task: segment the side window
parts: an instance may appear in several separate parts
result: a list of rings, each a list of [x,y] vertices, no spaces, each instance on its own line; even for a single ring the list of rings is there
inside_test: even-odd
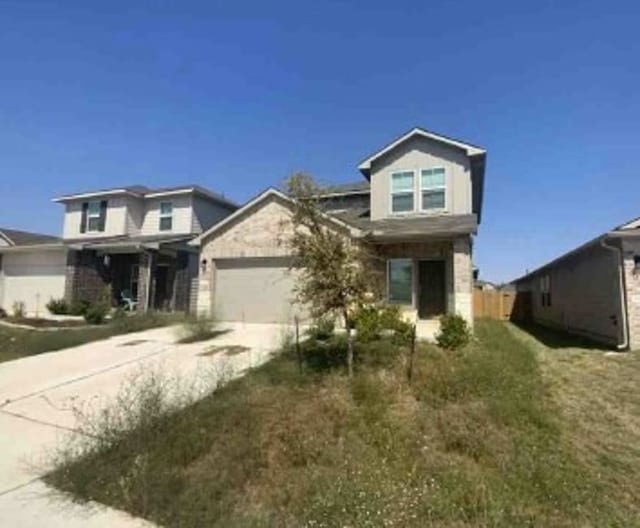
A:
[[[390,303],[403,304],[412,304],[413,278],[413,262],[409,259],[393,259],[388,261],[388,276],[387,280],[388,288],[388,299]]]
[[[168,231],[172,229],[172,216],[173,210],[171,202],[160,202],[160,210],[159,231]]]
[[[410,212],[414,210],[414,173],[410,171],[400,172],[392,173],[391,178],[391,209],[392,213]]]
[[[421,179],[420,183],[421,195],[421,208],[423,211],[436,210],[443,210],[446,206],[446,181],[445,168],[433,168],[431,169],[425,169],[421,171]]]
[[[87,208],[87,219],[86,230],[89,232],[95,232],[100,231],[101,217],[101,206],[100,201],[89,201]]]

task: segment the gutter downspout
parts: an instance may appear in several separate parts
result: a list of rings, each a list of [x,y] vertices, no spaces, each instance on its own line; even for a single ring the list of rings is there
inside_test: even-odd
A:
[[[625,350],[629,348],[629,337],[628,320],[625,283],[624,270],[624,259],[622,251],[620,248],[607,244],[607,240],[604,236],[600,242],[601,247],[615,253],[618,258],[619,285],[623,331],[623,343],[617,345],[618,350]]]

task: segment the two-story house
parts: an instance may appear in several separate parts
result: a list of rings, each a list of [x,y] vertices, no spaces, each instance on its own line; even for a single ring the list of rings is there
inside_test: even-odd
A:
[[[329,189],[321,198],[331,224],[338,230],[369,246],[384,261],[387,302],[400,305],[407,316],[416,321],[419,336],[430,337],[437,331],[439,315],[456,312],[473,323],[472,284],[472,246],[482,212],[486,151],[482,148],[419,128],[415,128],[363,160],[358,167],[365,181]],[[304,309],[293,302],[295,271],[291,271],[292,255],[286,244],[287,233],[283,231],[291,214],[291,199],[275,189],[268,189],[191,242],[200,247],[198,311],[212,313],[222,320],[254,322],[288,322],[295,314],[304,317]]]
[[[122,304],[124,299],[135,302],[138,310],[157,309],[188,310],[195,297],[198,262],[197,252],[188,242],[237,209],[237,205],[222,196],[196,185],[157,189],[137,185],[92,192],[66,195],[53,200],[65,206],[64,224],[62,244],[67,248],[65,287],[65,298],[70,302],[78,300],[96,301],[107,287],[111,292],[113,304]]]

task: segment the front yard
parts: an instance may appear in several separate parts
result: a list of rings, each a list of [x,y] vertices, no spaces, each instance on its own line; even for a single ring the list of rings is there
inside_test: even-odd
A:
[[[108,338],[116,335],[148,329],[173,323],[178,320],[175,315],[150,313],[127,317],[99,326],[93,326],[78,328],[66,328],[51,330],[40,330],[12,327],[0,325],[0,362],[8,361],[20,358],[79,345]],[[23,320],[18,322],[33,324],[30,320]]]
[[[321,354],[309,346],[302,374],[291,350],[180,412],[163,413],[161,385],[144,390],[136,408],[120,409],[139,426],[122,435],[114,433],[113,423],[93,422],[90,427],[102,434],[100,442],[86,442],[59,456],[59,468],[47,481],[83,500],[96,500],[167,526],[195,527],[272,526],[637,526],[640,513],[640,402],[636,387],[640,366],[638,353],[608,357],[601,352],[578,349],[551,349],[512,325],[479,320],[476,330],[479,340],[462,353],[445,353],[428,344],[419,347],[412,382],[407,382],[405,352],[385,341],[360,348],[356,374],[351,381],[340,368],[331,367],[331,346],[342,347],[340,341],[324,346]]]

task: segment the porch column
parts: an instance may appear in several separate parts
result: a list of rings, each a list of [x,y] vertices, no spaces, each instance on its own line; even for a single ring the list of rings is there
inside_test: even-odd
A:
[[[625,252],[624,267],[628,321],[629,337],[629,348],[632,350],[640,350],[640,270],[636,265],[634,259],[634,254],[630,252]]]
[[[153,274],[156,261],[155,255],[151,252],[147,251],[143,251],[140,255],[139,264],[138,291],[138,296],[137,300],[138,304],[138,311],[145,312],[152,308],[151,301],[153,290]]]
[[[468,322],[470,326],[473,326],[473,277],[471,253],[471,241],[469,236],[465,238],[458,238],[453,241],[453,254],[452,258],[453,268],[453,311],[464,318]]]
[[[197,302],[196,308],[198,316],[209,316],[213,315],[214,286],[215,268],[215,260],[207,257],[201,253],[198,265],[198,279]],[[206,262],[203,266],[203,261]]]

